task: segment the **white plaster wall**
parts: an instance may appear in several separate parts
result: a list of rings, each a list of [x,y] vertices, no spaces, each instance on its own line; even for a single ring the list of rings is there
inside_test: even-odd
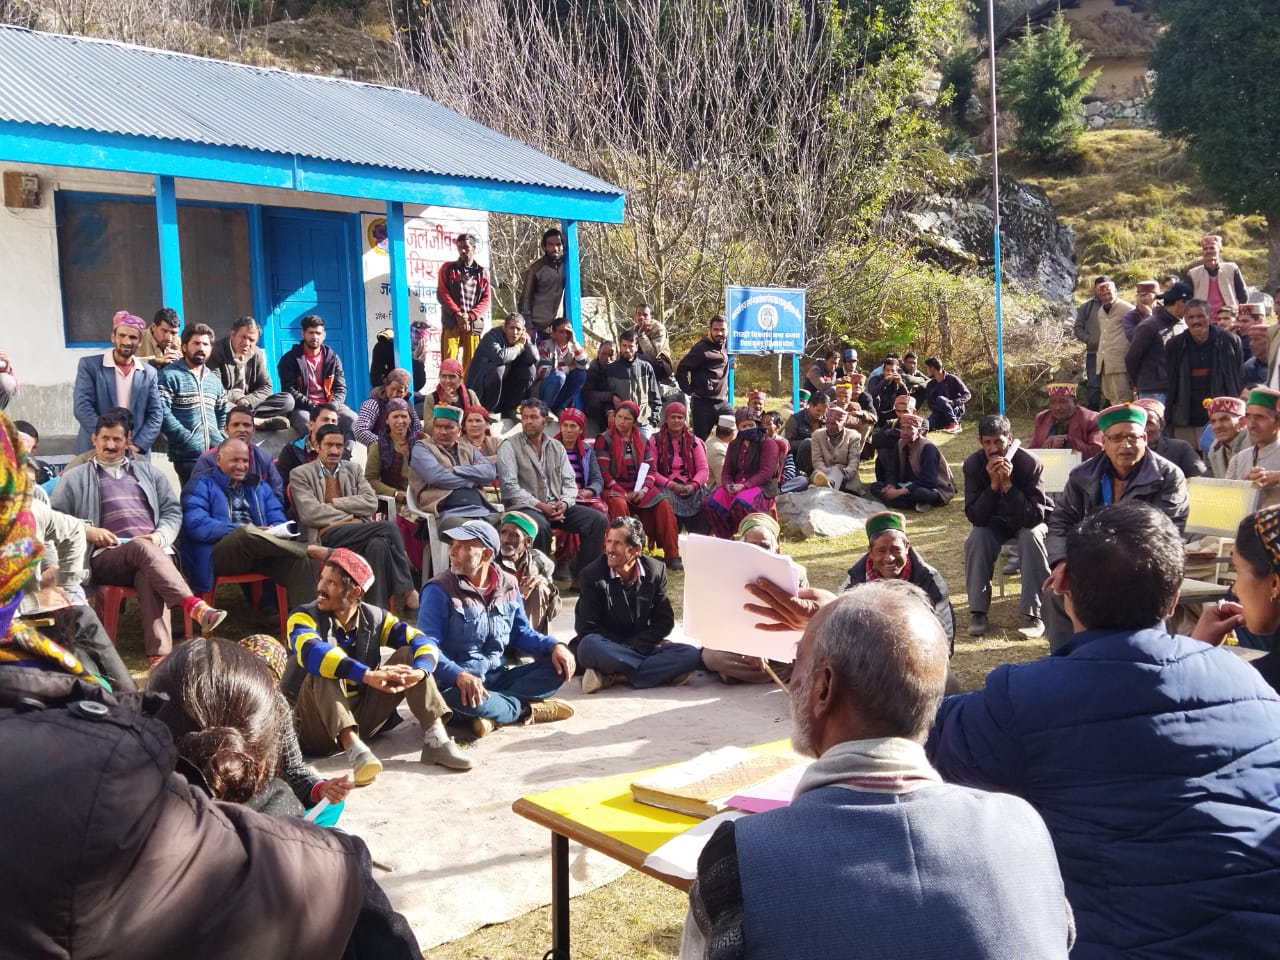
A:
[[[16,419],[30,420],[41,431],[42,439],[75,435],[76,426],[72,412],[72,388],[79,358],[95,350],[66,347],[58,267],[54,191],[61,190],[152,196],[155,182],[150,176],[62,167],[0,162],[0,169],[38,174],[41,182],[41,207],[30,210],[14,210],[0,207],[0,348],[8,350],[22,387],[7,412]],[[179,199],[267,205],[349,213],[380,212],[385,208],[370,200],[178,178],[175,188]],[[103,317],[104,340],[109,332],[110,317]],[[423,208],[406,206],[406,215],[419,214]]]

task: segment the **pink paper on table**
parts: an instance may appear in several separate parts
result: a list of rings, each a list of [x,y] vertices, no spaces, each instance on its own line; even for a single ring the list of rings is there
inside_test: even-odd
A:
[[[801,764],[780,773],[744,791],[729,798],[725,803],[728,807],[750,813],[759,813],[787,806],[791,803],[797,786],[803,774],[807,768],[807,764]]]

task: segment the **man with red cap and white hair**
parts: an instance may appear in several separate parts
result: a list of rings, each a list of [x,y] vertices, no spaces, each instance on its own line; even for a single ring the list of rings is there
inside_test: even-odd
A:
[[[375,581],[371,565],[350,549],[337,548],[325,560],[316,590],[316,601],[293,610],[289,618],[287,643],[292,660],[281,687],[294,706],[299,742],[305,753],[324,756],[341,747],[346,753],[357,787],[373,782],[383,765],[363,740],[399,724],[398,704],[405,699],[424,732],[420,761],[468,771],[472,764],[448,735],[443,723],[452,714],[431,676],[441,656],[433,641],[412,625],[361,599]],[[385,665],[381,663],[381,646],[395,649]]]
[[[1280,392],[1266,388],[1257,388],[1250,392],[1246,401],[1245,417],[1250,446],[1233,456],[1227,468],[1226,479],[1251,481],[1264,490],[1262,506],[1270,506],[1280,503],[1280,443],[1277,438],[1280,433]]]
[[[1228,396],[1212,398],[1204,403],[1214,440],[1205,458],[1211,477],[1219,479],[1226,478],[1228,466],[1232,457],[1248,445],[1248,434],[1243,425],[1246,410],[1245,401],[1237,397]]]
[[[1027,444],[1029,449],[1071,449],[1080,453],[1083,460],[1102,452],[1102,439],[1097,423],[1097,413],[1077,404],[1077,387],[1075,382],[1051,382],[1047,387],[1048,401],[1047,409],[1039,412],[1034,419],[1032,434]]]
[[[1212,317],[1223,304],[1235,307],[1248,301],[1248,290],[1238,264],[1221,259],[1222,237],[1217,235],[1206,235],[1201,238],[1201,263],[1191,267],[1186,274],[1193,290],[1193,298],[1207,301],[1210,308],[1208,312]]]

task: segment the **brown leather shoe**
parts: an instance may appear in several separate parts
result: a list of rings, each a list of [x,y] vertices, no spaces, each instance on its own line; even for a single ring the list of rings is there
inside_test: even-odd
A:
[[[546,723],[568,719],[574,715],[574,708],[564,700],[553,699],[529,703],[529,715],[525,722],[529,724]]]

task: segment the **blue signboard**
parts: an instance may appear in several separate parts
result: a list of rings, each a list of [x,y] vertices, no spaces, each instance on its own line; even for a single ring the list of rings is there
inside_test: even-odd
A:
[[[805,344],[804,320],[805,314],[805,290],[786,288],[731,286],[725,289],[725,315],[728,320],[728,348],[730,352],[752,354],[803,353]]]

